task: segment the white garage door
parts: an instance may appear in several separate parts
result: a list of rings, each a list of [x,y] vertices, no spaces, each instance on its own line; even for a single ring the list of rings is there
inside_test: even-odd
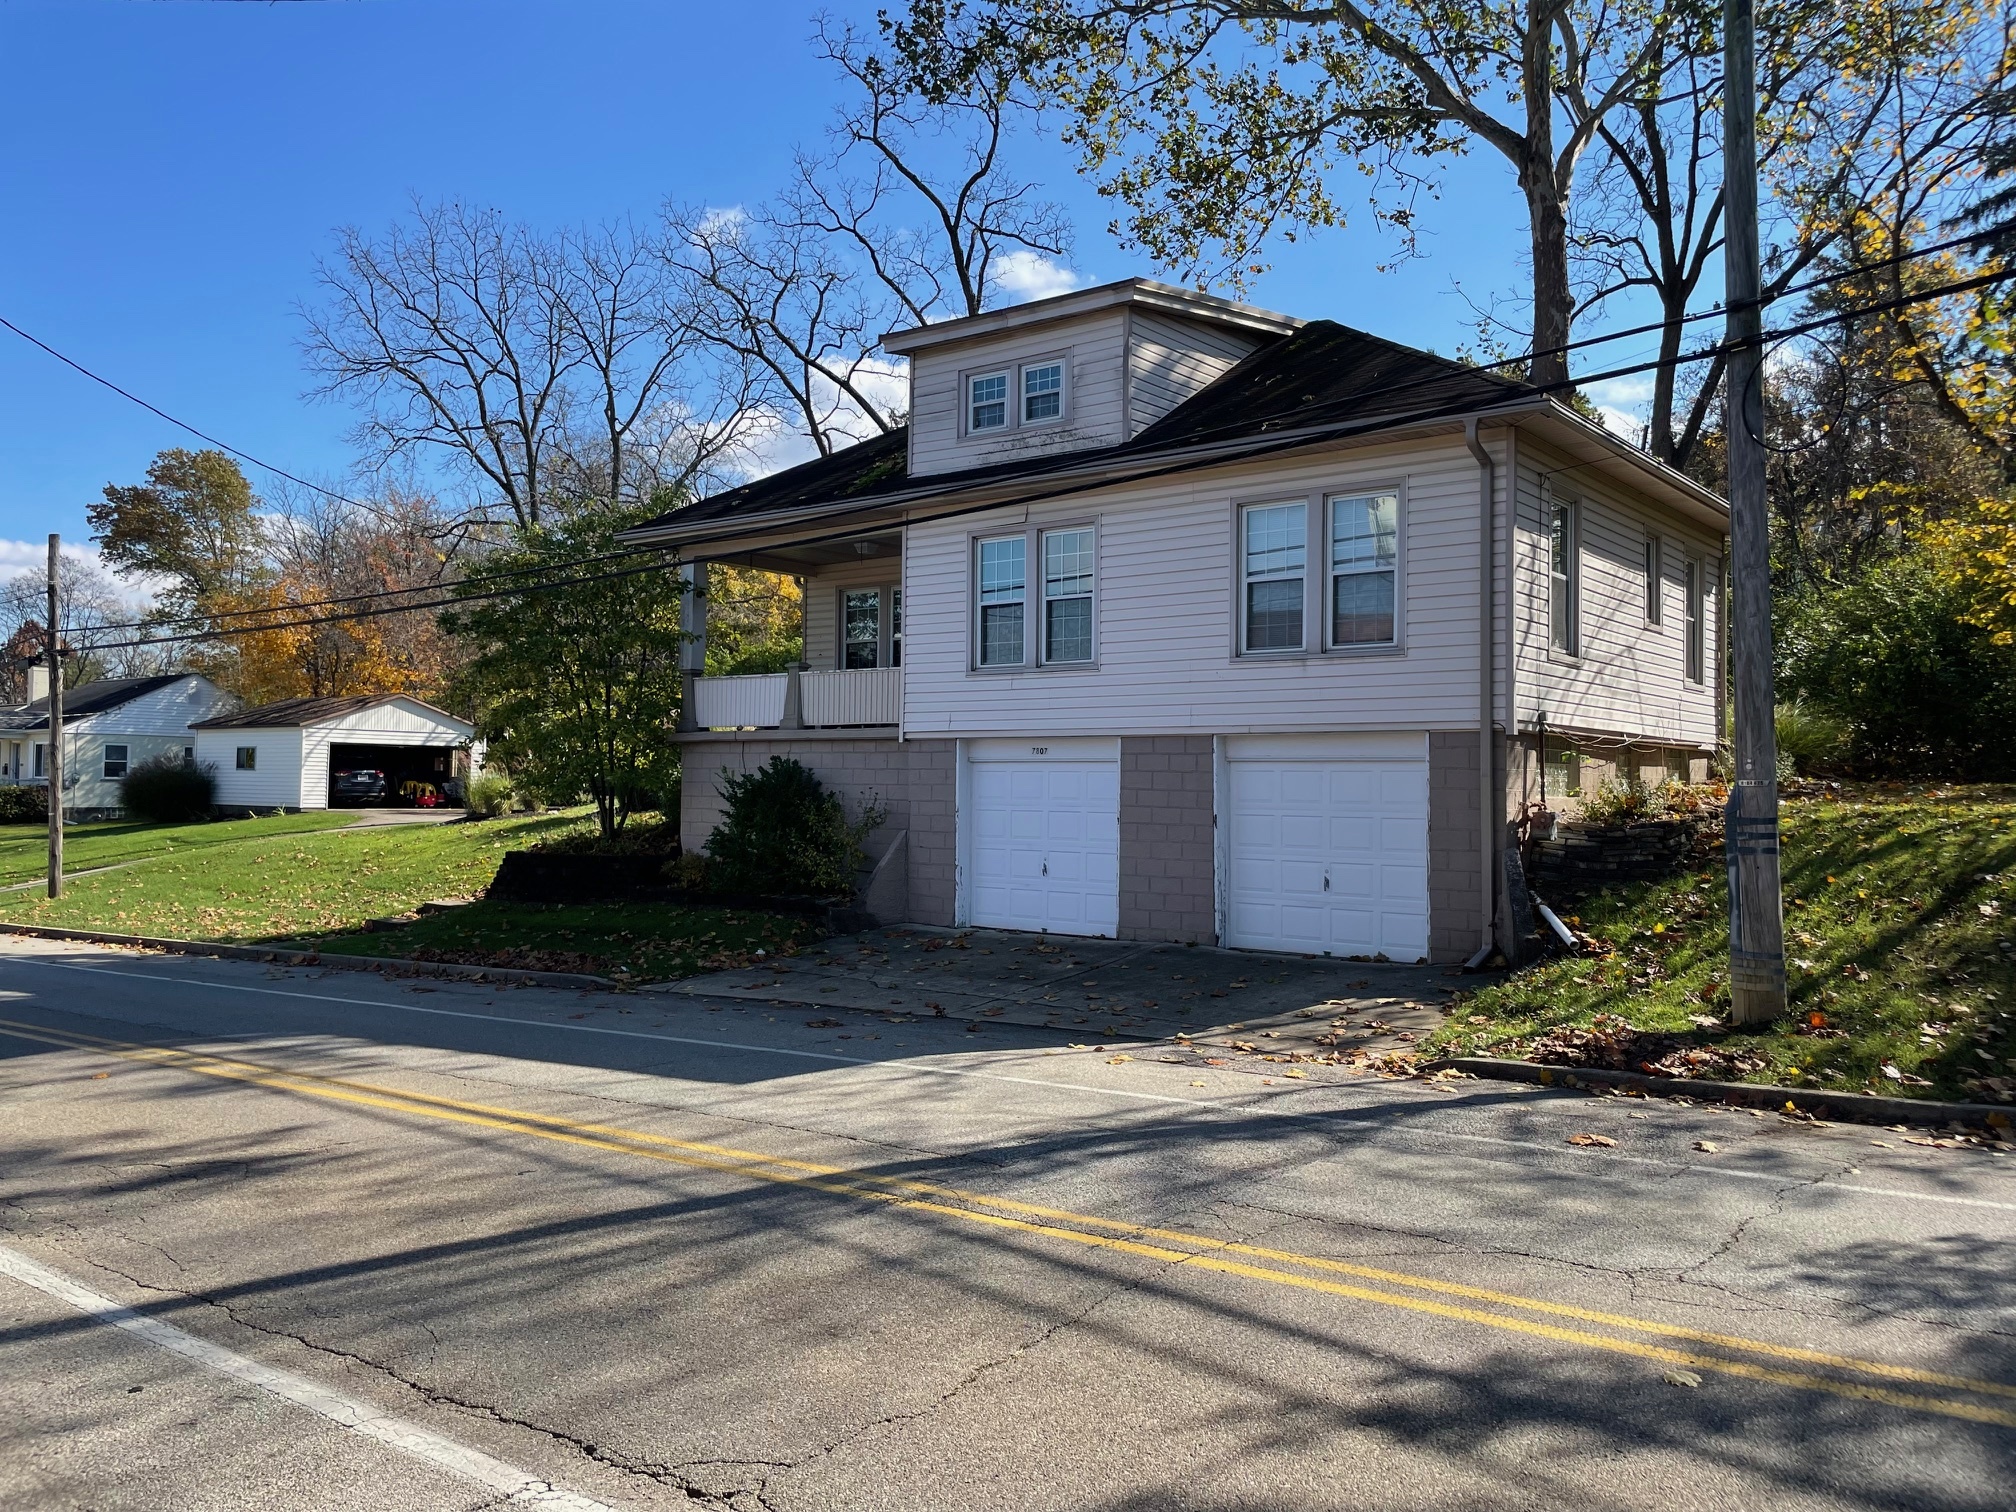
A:
[[[1242,947],[1412,962],[1426,958],[1428,939],[1428,768],[1425,736],[1371,735],[1350,737],[1237,737],[1227,740],[1228,830],[1227,943]]]
[[[1074,738],[1049,741],[976,741],[968,743],[968,914],[972,925],[1111,937],[1118,931],[1118,748],[1115,740]]]

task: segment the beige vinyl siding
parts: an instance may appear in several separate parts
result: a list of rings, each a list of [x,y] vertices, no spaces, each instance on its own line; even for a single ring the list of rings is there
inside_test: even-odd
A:
[[[1258,346],[1262,337],[1248,332],[1137,310],[1131,315],[1132,337],[1129,392],[1129,436],[1139,433],[1228,371]]]
[[[981,466],[1017,457],[1116,444],[1125,439],[1126,316],[1118,309],[1081,320],[1042,325],[990,340],[954,343],[919,353],[912,363],[910,469],[913,477]],[[1013,372],[1018,363],[1059,354],[1067,359],[1066,413],[1061,421],[966,438],[963,433],[963,375],[1000,369],[1011,372],[1010,403],[1015,403]]]
[[[1717,577],[1724,547],[1718,537],[1646,502],[1628,501],[1611,485],[1522,439],[1519,449],[1517,598],[1519,719],[1527,729],[1544,710],[1550,727],[1596,731],[1695,747],[1713,746],[1716,736]],[[1578,506],[1580,574],[1578,656],[1565,657],[1550,644],[1549,497]],[[1690,558],[1701,564],[1704,580],[1705,679],[1698,685],[1685,680],[1684,570]],[[1662,625],[1648,626],[1644,614],[1644,542],[1649,528],[1661,537]]]
[[[1476,549],[1478,469],[1457,436],[1229,468],[1018,509],[911,527],[907,549],[905,729],[916,736],[1075,732],[1150,734],[1476,728],[1478,607]],[[1233,503],[1391,485],[1404,486],[1403,585],[1404,651],[1266,659],[1233,655]],[[968,670],[971,537],[1026,522],[1039,527],[1096,520],[1100,533],[1096,611],[1098,660],[1093,668],[983,673]]]
[[[833,670],[839,668],[840,598],[844,590],[874,587],[900,587],[901,560],[891,553],[825,568],[804,581],[805,662],[811,670]]]

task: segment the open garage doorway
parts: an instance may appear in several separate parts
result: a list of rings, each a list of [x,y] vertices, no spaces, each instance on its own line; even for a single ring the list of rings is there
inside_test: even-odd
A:
[[[467,751],[448,747],[337,743],[329,748],[329,807],[461,808],[466,803]]]

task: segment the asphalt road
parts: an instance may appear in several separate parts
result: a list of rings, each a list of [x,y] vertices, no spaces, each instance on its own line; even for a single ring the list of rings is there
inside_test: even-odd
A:
[[[912,1021],[734,1003],[398,981],[11,941],[0,949],[0,1505],[9,1508],[350,1508],[1133,1509],[2009,1509],[2016,1480],[2016,1157],[1907,1144],[1903,1134],[1468,1081],[1443,1092],[1410,1081],[1162,1062],[1154,1045],[1078,1047],[1041,1028]]]

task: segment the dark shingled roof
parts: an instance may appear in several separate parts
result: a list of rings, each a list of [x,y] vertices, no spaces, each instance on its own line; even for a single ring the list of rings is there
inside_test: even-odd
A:
[[[1096,461],[1142,459],[1197,444],[1255,439],[1317,425],[1371,425],[1424,412],[1458,415],[1538,393],[1529,385],[1328,321],[1315,321],[1267,343],[1126,444],[1053,453],[912,479],[907,472],[907,427],[712,496],[634,527],[638,531],[780,513],[836,503],[869,503],[925,485],[944,493],[986,482],[1047,473]]]
[[[284,700],[195,723],[191,728],[204,729],[242,728],[291,728],[315,724],[397,700],[403,699],[459,724],[468,722],[403,693],[332,697],[303,697]]]
[[[67,721],[105,712],[183,680],[194,674],[179,673],[144,678],[104,679],[63,690],[64,717]],[[18,708],[0,711],[0,731],[27,731],[47,728],[50,701],[45,697]]]

